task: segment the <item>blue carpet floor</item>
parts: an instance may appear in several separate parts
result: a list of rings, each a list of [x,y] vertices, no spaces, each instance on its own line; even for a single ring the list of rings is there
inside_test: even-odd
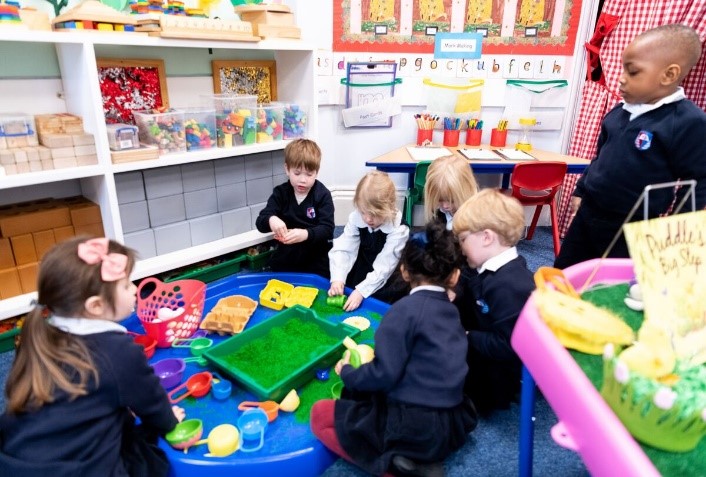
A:
[[[513,405],[509,410],[496,412],[481,421],[476,429],[470,434],[468,442],[464,446],[447,459],[445,467],[447,477],[466,477],[470,476],[491,477],[517,476],[519,471],[519,405]],[[550,429],[558,421],[547,402],[539,395],[535,410],[535,431],[533,469],[536,476],[586,477],[588,473],[577,454],[556,445],[549,435]],[[541,266],[551,266],[554,259],[551,233],[549,227],[539,227],[531,241],[523,240],[518,246],[519,252],[527,259],[529,268],[534,271]],[[325,472],[322,477],[362,477],[368,474],[340,459]],[[3,385],[3,391],[0,397],[0,411],[5,407],[4,385],[15,353],[0,354],[0,381]]]

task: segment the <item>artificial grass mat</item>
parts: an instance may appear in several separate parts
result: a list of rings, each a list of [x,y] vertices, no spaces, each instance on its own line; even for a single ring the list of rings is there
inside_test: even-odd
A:
[[[658,450],[650,446],[639,444],[663,477],[706,476],[706,439],[702,439],[699,444],[693,451],[685,453],[675,453]],[[627,294],[629,287],[628,283],[609,286],[598,286],[583,293],[582,298],[594,304],[610,310],[622,319],[632,328],[637,331],[642,323],[644,313],[631,310],[624,304],[623,299]],[[570,350],[571,355],[595,387],[600,392],[603,376],[603,358],[599,355],[590,355],[576,351]]]

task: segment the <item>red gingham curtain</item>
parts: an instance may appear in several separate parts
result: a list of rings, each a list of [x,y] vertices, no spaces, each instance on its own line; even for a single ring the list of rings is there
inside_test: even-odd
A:
[[[585,82],[582,89],[582,97],[578,116],[575,122],[568,154],[591,159],[595,156],[597,139],[602,118],[619,100],[618,89],[618,80],[622,71],[621,55],[623,50],[635,36],[644,31],[664,24],[679,23],[691,26],[698,32],[703,44],[706,40],[706,0],[657,0],[653,1],[637,0],[605,0],[602,13],[621,17],[613,32],[607,35],[600,48],[600,60],[605,80],[605,85],[590,81]],[[706,54],[703,54],[699,61],[683,82],[686,96],[703,109],[706,109]],[[576,182],[580,176],[576,174],[568,174],[564,181],[558,210],[561,236],[565,234],[570,222],[568,207]]]

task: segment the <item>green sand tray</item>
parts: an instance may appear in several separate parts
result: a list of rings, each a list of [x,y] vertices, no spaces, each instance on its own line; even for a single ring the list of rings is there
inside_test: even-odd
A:
[[[706,462],[706,439],[702,439],[698,446],[692,451],[684,453],[673,453],[659,450],[647,445],[638,443],[663,477],[701,476],[706,475],[704,469],[704,462]],[[593,288],[583,293],[582,298],[596,305],[610,310],[622,319],[632,328],[636,331],[641,327],[644,313],[631,310],[624,304],[623,299],[627,294],[629,287],[628,283],[610,286]],[[601,355],[591,355],[571,350],[570,353],[576,362],[599,392],[603,381],[603,359]]]
[[[221,371],[235,380],[243,387],[262,399],[280,401],[290,390],[299,388],[314,378],[316,369],[329,367],[339,359],[345,349],[342,342],[345,337],[356,337],[361,331],[343,323],[335,324],[318,317],[315,311],[296,305],[277,314],[265,321],[215,346],[202,355]]]

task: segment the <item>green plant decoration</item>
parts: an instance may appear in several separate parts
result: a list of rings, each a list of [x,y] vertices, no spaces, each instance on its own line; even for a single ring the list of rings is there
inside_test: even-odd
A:
[[[53,6],[54,10],[55,16],[59,16],[61,12],[62,9],[67,6],[68,2],[68,0],[45,0],[48,2]]]

